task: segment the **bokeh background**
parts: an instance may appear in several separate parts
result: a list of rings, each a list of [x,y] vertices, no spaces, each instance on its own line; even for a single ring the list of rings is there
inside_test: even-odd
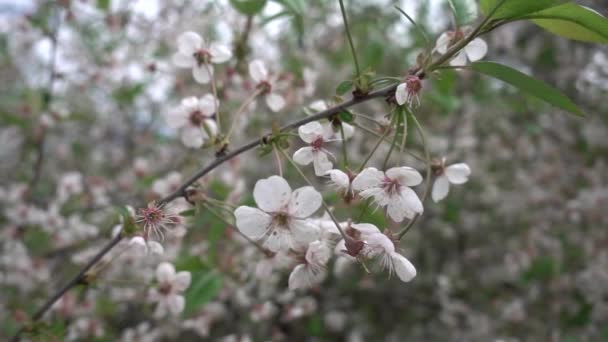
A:
[[[151,317],[153,306],[145,301],[145,290],[159,261],[120,254],[91,286],[71,290],[47,316],[32,340],[130,341],[207,339],[397,341],[608,341],[608,101],[608,50],[601,46],[565,40],[528,23],[515,22],[483,36],[490,48],[486,59],[503,63],[543,80],[570,96],[588,116],[582,119],[549,106],[502,83],[465,71],[443,71],[425,81],[416,113],[427,132],[432,156],[469,164],[473,172],[467,185],[453,187],[447,199],[437,205],[427,201],[424,215],[402,241],[402,250],[418,269],[418,276],[407,285],[378,271],[368,275],[359,267],[345,269],[332,265],[328,279],[318,288],[295,293],[286,290],[287,271],[262,282],[250,274],[262,258],[243,244],[225,224],[203,211],[189,220],[186,230],[167,239],[163,259],[193,273],[193,284],[186,296],[188,303],[183,316],[157,320]],[[0,2],[0,337],[13,333],[22,321],[109,239],[117,218],[115,207],[147,202],[212,159],[215,151],[186,149],[161,117],[184,96],[209,92],[209,88],[195,83],[188,71],[174,68],[169,61],[178,35],[188,29],[235,47],[235,58],[217,70],[223,104],[234,111],[245,96],[247,61],[259,57],[283,76],[288,109],[272,115],[260,104],[240,125],[235,146],[268,132],[273,123],[282,124],[307,114],[301,109],[318,99],[333,101],[336,85],[352,76],[353,68],[337,1],[268,1],[263,11],[249,19],[225,1],[194,1],[42,0]],[[354,42],[362,64],[379,75],[404,76],[426,44],[392,5],[400,5],[433,39],[453,25],[447,1],[360,1],[347,1]],[[239,203],[251,202],[251,189],[256,180],[277,172],[270,156],[260,157],[254,150],[223,167],[200,183],[219,199]],[[350,159],[362,160],[376,139],[360,131],[349,144]],[[56,206],[62,187],[75,174],[82,175],[83,191]],[[356,111],[379,119],[389,111],[383,100],[357,106]],[[360,212],[360,203],[346,208],[332,192],[323,193],[342,218]],[[380,210],[363,214],[362,220],[393,229]],[[605,1],[576,1],[608,16]],[[412,132],[408,147],[421,154],[421,145]],[[380,164],[388,146],[383,146],[370,164]],[[296,171],[287,168],[287,178],[300,185]],[[404,155],[405,164],[422,169],[423,165]]]

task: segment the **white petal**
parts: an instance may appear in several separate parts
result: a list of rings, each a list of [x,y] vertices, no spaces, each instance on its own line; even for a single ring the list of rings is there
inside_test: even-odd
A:
[[[186,271],[182,271],[177,273],[173,282],[173,289],[178,292],[182,292],[185,290],[190,286],[191,282],[191,273]]]
[[[192,70],[193,72],[193,76],[194,78],[198,83],[205,84],[209,83],[213,75],[213,69],[211,65],[204,64],[202,65],[195,65]]]
[[[292,193],[291,198],[289,202],[289,207],[288,211],[291,216],[299,218],[304,218],[308,217],[318,210],[322,204],[322,195],[311,186],[306,186],[300,188],[296,190]]]
[[[146,254],[147,252],[147,246],[145,240],[140,236],[135,236],[137,237],[133,237],[129,242],[129,245],[132,249],[138,256],[142,256]]]
[[[330,256],[330,251],[329,247],[321,241],[318,240],[311,242],[308,246],[305,256],[306,261],[310,264],[320,267],[324,267],[329,260]]]
[[[473,62],[480,60],[487,54],[488,49],[487,45],[484,40],[480,38],[476,38],[469,43],[464,49],[465,52],[469,60]]]
[[[345,140],[351,139],[354,134],[355,130],[355,127],[347,123],[343,122],[341,122],[344,133],[344,136]],[[340,138],[338,139],[341,139],[341,133],[338,134],[340,134]]]
[[[461,51],[457,53],[450,62],[449,64],[452,66],[465,66],[467,63],[467,58],[465,53]]]
[[[189,121],[189,113],[186,112],[182,106],[169,111],[165,115],[165,120],[167,124],[170,128],[176,129],[185,126]]]
[[[384,172],[378,170],[375,168],[371,167],[365,169],[354,178],[352,185],[352,189],[359,191],[368,189],[379,186],[379,185],[384,179]]]
[[[173,265],[167,262],[163,262],[158,265],[158,266],[156,270],[156,278],[159,283],[170,283],[173,281],[175,274],[175,269]]]
[[[272,232],[265,240],[263,246],[267,248],[273,252],[277,252],[281,250],[287,250],[293,248],[294,244],[294,239],[293,235],[290,230],[282,228],[275,228]]]
[[[164,249],[163,246],[159,243],[155,241],[149,241],[148,244],[149,253],[155,255],[161,255],[164,253]]]
[[[416,270],[413,264],[407,259],[403,256],[395,252],[392,256],[393,263],[395,272],[400,279],[404,282],[408,282],[412,280],[416,275]]]
[[[380,231],[375,225],[367,223],[360,223],[356,224],[352,224],[351,227],[359,231],[362,235],[366,236],[376,234],[380,234],[381,232]]]
[[[291,246],[301,246],[303,247],[320,238],[320,230],[319,226],[314,224],[309,220],[298,219],[294,219],[289,222],[289,230],[292,234],[291,235],[292,241]]]
[[[401,105],[405,104],[407,100],[407,86],[405,83],[401,83],[401,85],[400,83],[396,89],[395,96],[395,97],[398,104]]]
[[[260,60],[254,60],[249,63],[249,72],[251,77],[255,83],[259,83],[263,81],[266,81],[268,77],[268,72],[266,68],[264,63]]]
[[[411,188],[405,187],[401,187],[401,197],[403,198],[407,208],[411,210],[415,213],[420,214],[423,212],[423,206],[417,194]],[[411,218],[410,215],[406,217]]]
[[[300,165],[306,165],[310,164],[313,160],[313,148],[308,146],[299,149],[294,153],[293,157],[294,161]]]
[[[193,67],[196,63],[196,59],[191,55],[186,55],[180,52],[176,52],[172,57],[172,63],[178,67],[185,68],[189,68]]]
[[[402,196],[393,196],[389,201],[387,205],[387,214],[393,221],[398,222],[403,221],[405,217],[411,218],[415,214],[407,204],[405,200]]]
[[[257,240],[261,239],[266,233],[272,221],[272,217],[259,209],[246,206],[239,206],[234,213],[237,227],[243,234],[252,239]]]
[[[211,62],[214,63],[218,64],[223,63],[227,61],[232,57],[232,53],[230,49],[230,48],[225,45],[217,43],[212,43],[209,50],[212,57],[211,58]]]
[[[471,171],[468,165],[464,163],[455,164],[448,166],[445,170],[445,174],[449,181],[454,184],[462,184],[467,182],[470,175]]]
[[[433,185],[432,191],[431,195],[434,202],[438,202],[440,201],[446,197],[449,191],[449,182],[446,176],[445,175],[441,175],[436,178],[436,179]]]
[[[291,189],[286,180],[279,176],[275,175],[265,179],[261,179],[256,182],[253,193],[255,201],[259,208],[266,212],[277,212],[285,208],[290,201],[292,193]]]
[[[190,112],[198,109],[198,103],[199,101],[197,97],[193,96],[188,96],[190,97],[183,98],[181,102],[181,106],[183,107],[184,111],[189,113]]]
[[[309,143],[313,142],[323,135],[323,126],[317,121],[313,121],[299,127],[298,129],[298,133],[300,137],[304,142]]]
[[[193,126],[188,126],[182,129],[181,138],[183,144],[188,147],[193,148],[200,148],[203,144],[205,135],[201,129]]]
[[[277,112],[281,110],[285,105],[285,101],[283,97],[282,96],[275,93],[270,93],[265,96],[265,101],[268,106],[273,112]]]
[[[206,132],[206,130],[209,130],[209,132],[212,136],[216,136],[218,131],[216,122],[214,120],[210,119],[205,119],[207,120],[203,120],[204,133],[204,137],[205,139],[209,137],[208,136]]]
[[[290,290],[301,289],[307,288],[309,286],[310,282],[308,278],[308,273],[306,267],[303,263],[295,267],[291,273],[289,277],[288,284]]]
[[[188,31],[183,33],[179,36],[177,40],[178,50],[185,55],[192,55],[203,46],[204,42],[201,36],[196,33],[191,31]]]
[[[448,45],[449,45],[451,39],[451,35],[447,32],[443,32],[439,37],[436,42],[436,44],[435,48],[437,52],[441,54],[445,54],[448,49]]]
[[[333,166],[333,162],[329,161],[328,157],[326,153],[322,151],[315,151],[317,152],[313,152],[313,164],[316,176],[321,176],[325,175],[327,171],[331,170]]]
[[[333,124],[331,122],[321,123],[322,127],[322,133],[321,135],[324,141],[327,141],[333,137],[335,133],[333,128]],[[338,133],[337,131],[338,135],[340,135],[339,131]]]
[[[366,243],[372,247],[377,249],[381,249],[383,253],[387,254],[391,254],[395,252],[394,243],[385,235],[381,233],[375,233],[377,234],[372,234],[365,237]]]
[[[392,179],[398,180],[401,185],[412,186],[418,185],[418,184],[422,183],[423,179],[420,173],[416,170],[410,167],[396,167],[390,169],[386,171],[386,176]]]
[[[330,176],[331,182],[340,189],[343,190],[349,189],[348,188],[350,184],[350,179],[348,175],[340,170],[336,169],[332,170],[330,170],[325,173]]]
[[[219,100],[215,99],[215,97],[211,94],[206,94],[200,98],[198,102],[198,108],[205,116],[209,116],[213,114],[215,110],[219,105]]]
[[[172,295],[168,297],[167,302],[168,307],[170,312],[174,315],[176,315],[180,313],[184,310],[185,306],[185,299],[183,296],[179,295]]]
[[[326,103],[322,100],[317,100],[313,102],[307,107],[317,112],[320,112],[325,110],[328,108]]]

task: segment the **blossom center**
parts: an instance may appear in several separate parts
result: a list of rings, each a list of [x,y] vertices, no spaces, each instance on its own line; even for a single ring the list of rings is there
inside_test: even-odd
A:
[[[315,151],[317,151],[321,149],[324,142],[323,138],[321,137],[319,137],[313,141],[310,145]]]
[[[277,227],[287,227],[288,221],[289,223],[289,218],[288,214],[281,212],[276,214],[275,214],[273,218],[273,221]]]
[[[267,81],[265,80],[258,83],[257,88],[261,90],[261,94],[264,95],[270,93],[272,89],[272,85]]]
[[[398,193],[401,186],[401,185],[398,180],[389,178],[390,177],[385,177],[384,181],[382,183],[382,187],[389,195],[393,195]]]
[[[193,125],[198,127],[199,126],[202,124],[205,118],[205,117],[201,111],[200,110],[196,110],[192,112],[191,111],[189,119],[192,124]]]
[[[171,293],[172,285],[169,283],[165,283],[161,285],[160,285],[159,289],[158,289],[160,293],[164,295],[169,295],[167,294]]]
[[[198,49],[193,55],[193,56],[196,60],[198,65],[201,66],[201,65],[210,63],[212,55],[211,54],[208,50],[204,49]]]

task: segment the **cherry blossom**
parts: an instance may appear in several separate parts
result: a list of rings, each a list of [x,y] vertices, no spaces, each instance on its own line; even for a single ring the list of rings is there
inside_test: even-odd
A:
[[[317,100],[309,104],[308,108],[316,113],[321,112],[329,108],[326,102],[322,100]],[[344,139],[347,140],[351,138],[354,134],[355,128],[350,124],[340,120],[340,124],[344,132]],[[331,127],[334,134],[333,139],[342,140],[342,134],[339,129],[334,129],[334,127]],[[313,114],[309,111],[307,111],[308,114]],[[330,125],[333,123],[329,122],[327,123]]]
[[[455,66],[462,66],[466,65],[468,61],[474,62],[482,59],[487,54],[488,48],[484,40],[480,38],[475,38],[470,42],[461,50],[457,52],[450,62],[450,65]],[[462,30],[444,32],[439,37],[436,42],[435,50],[441,54],[445,54],[449,48],[464,38],[465,34]]]
[[[182,68],[192,68],[192,73],[195,80],[199,83],[205,84],[210,82],[213,75],[213,66],[209,63],[220,64],[226,62],[233,56],[229,46],[214,42],[208,44],[201,36],[192,31],[188,31],[181,34],[177,40],[178,51],[172,56],[172,60],[175,65]]]
[[[236,226],[242,233],[254,240],[264,240],[263,245],[272,251],[277,251],[284,248],[291,249],[300,241],[310,241],[310,236],[318,234],[318,228],[306,219],[318,210],[322,203],[322,198],[320,193],[310,186],[306,186],[292,191],[286,180],[279,176],[272,176],[257,181],[253,192],[254,200],[260,209],[247,206],[240,206],[235,210]]]
[[[308,244],[300,264],[297,265],[290,274],[288,284],[290,290],[309,288],[320,283],[325,279],[326,273],[326,265],[329,260],[331,254],[331,250],[325,241],[316,240]]]
[[[138,209],[137,215],[135,216],[136,222],[143,226],[144,239],[147,239],[152,236],[159,240],[164,240],[164,232],[176,226],[181,220],[179,216],[168,212],[164,207],[151,202],[147,207]]]
[[[418,95],[422,88],[422,83],[419,77],[410,75],[405,78],[404,82],[399,84],[396,89],[395,96],[396,100],[399,105],[403,105],[407,103],[408,106],[412,106],[415,101],[415,105],[419,105],[420,101]]]
[[[139,236],[135,236],[129,241],[129,245],[135,253],[135,254],[139,256],[154,255],[161,255],[164,253],[164,249],[162,245],[156,241],[150,240],[146,241],[143,237]]]
[[[191,273],[186,271],[176,272],[175,267],[171,264],[167,262],[160,263],[156,270],[156,279],[158,283],[157,287],[150,289],[149,294],[149,299],[154,302],[158,302],[155,312],[155,317],[160,318],[165,316],[169,313],[176,315],[182,312],[185,307],[185,299],[182,293],[190,286],[191,280]]]
[[[181,130],[181,140],[185,146],[193,148],[199,148],[208,140],[217,134],[217,126],[213,118],[214,114],[219,102],[212,94],[207,94],[199,99],[195,97],[190,97],[184,98],[179,106],[170,111],[165,114],[165,119],[169,127]]]
[[[417,195],[410,187],[422,183],[422,177],[419,172],[412,168],[408,167],[395,167],[390,169],[385,172],[380,171],[372,167],[365,169],[355,177],[352,184],[352,188],[360,193],[363,198],[373,198],[377,205],[381,207],[386,207],[388,216],[396,222],[401,222],[405,218],[412,218],[417,214],[421,214],[424,210],[421,202]]]
[[[450,184],[462,184],[466,183],[471,172],[469,166],[465,163],[461,163],[453,164],[449,166],[445,167],[445,158],[442,158],[441,162],[435,168],[436,179],[434,181],[431,195],[434,202],[438,202],[445,198],[448,195]]]
[[[307,165],[313,163],[315,174],[318,176],[323,176],[332,168],[333,164],[328,158],[329,152],[323,147],[325,142],[327,142],[333,134],[330,127],[321,125],[318,121],[314,121],[298,127],[298,132],[301,139],[310,145],[299,149],[294,153],[293,158],[295,162],[301,165]]]
[[[285,99],[280,95],[273,91],[273,89],[276,85],[276,79],[270,76],[268,71],[263,61],[255,59],[249,63],[249,72],[252,79],[256,84],[256,87],[261,90],[261,94],[265,96],[265,101],[268,107],[274,112],[280,111],[285,105]]]

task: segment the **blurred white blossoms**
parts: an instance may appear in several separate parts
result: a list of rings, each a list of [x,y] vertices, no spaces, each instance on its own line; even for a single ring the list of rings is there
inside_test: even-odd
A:
[[[265,96],[265,101],[267,105],[272,111],[277,112],[281,110],[285,105],[285,101],[283,97],[275,92],[273,92],[273,88],[276,84],[276,79],[270,77],[269,73],[263,61],[257,59],[250,62],[249,67],[249,72],[252,79],[256,84],[256,87],[261,90],[261,94]]]
[[[211,94],[207,94],[199,99],[195,97],[190,97],[184,98],[179,106],[165,114],[165,119],[169,127],[180,130],[181,140],[185,146],[193,148],[200,148],[207,140],[216,135],[217,131],[217,127],[213,117],[216,109],[219,105],[219,101]]]
[[[135,236],[129,241],[129,245],[136,255],[140,256],[153,255],[161,255],[164,253],[164,249],[162,245],[155,241],[150,240],[146,241],[143,237],[139,236]]]
[[[401,222],[406,217],[411,219],[417,214],[423,213],[423,207],[421,202],[417,195],[410,187],[422,183],[422,177],[418,171],[409,167],[394,167],[384,172],[380,171],[375,168],[366,168],[353,179],[352,188],[356,191],[360,191],[360,195],[364,198],[368,198],[372,197],[378,206],[387,208],[387,213],[390,218],[396,222]]]
[[[175,65],[182,68],[192,68],[192,73],[195,80],[200,83],[204,84],[209,83],[213,75],[213,67],[210,63],[218,64],[226,62],[233,56],[229,46],[214,42],[209,45],[199,34],[189,31],[181,34],[177,39],[178,51],[173,55],[172,60]]]
[[[408,106],[417,105],[421,104],[418,95],[422,88],[422,83],[419,77],[412,75],[410,75],[405,78],[403,82],[397,86],[395,94],[395,98],[398,104],[401,105],[408,104]]]
[[[299,149],[294,153],[293,158],[295,162],[301,165],[307,165],[313,163],[315,174],[318,176],[322,176],[334,166],[328,158],[328,154],[330,154],[323,146],[331,137],[333,135],[333,131],[329,125],[323,125],[316,121],[298,127],[298,132],[301,139],[310,145]]]
[[[165,316],[169,313],[176,315],[182,312],[185,307],[185,299],[182,293],[190,286],[191,280],[191,273],[186,271],[176,272],[175,268],[171,263],[164,262],[159,264],[156,270],[156,279],[158,283],[157,287],[150,289],[149,296],[150,300],[158,303],[155,312],[155,317],[160,318]]]
[[[337,254],[350,259],[357,257],[362,257],[366,259],[377,259],[381,267],[389,272],[389,276],[395,273],[403,282],[408,282],[416,276],[416,269],[407,258],[396,252],[394,242],[379,230],[375,225],[366,223],[361,223],[357,224],[351,224],[345,231],[346,235],[353,240],[348,247],[343,239],[336,245],[335,250]],[[358,248],[353,248],[353,246],[358,246]]]
[[[435,170],[436,178],[434,182],[431,195],[434,202],[438,202],[445,198],[449,191],[450,183],[455,184],[462,184],[466,183],[471,172],[469,166],[465,163],[461,163],[453,164],[449,166],[445,167],[445,158],[442,158],[440,164],[435,166]]]
[[[308,244],[300,264],[297,265],[290,274],[288,283],[290,291],[300,288],[304,289],[309,288],[320,283],[326,277],[326,265],[330,258],[331,254],[331,250],[327,243],[323,241],[317,240]]]
[[[326,102],[322,100],[317,100],[308,105],[309,109],[310,109],[316,113],[324,111],[328,109],[328,106]],[[355,129],[354,126],[340,120],[340,124],[344,133],[344,139],[347,140],[351,138],[354,134]],[[342,134],[338,126],[337,130],[330,126],[330,127],[334,133],[333,139],[342,140]],[[313,115],[312,111],[306,111],[308,115]],[[327,124],[332,124],[329,120]]]
[[[292,248],[299,242],[312,240],[310,236],[316,236],[318,227],[306,219],[319,209],[322,203],[322,198],[320,193],[310,186],[301,187],[293,192],[286,180],[278,176],[271,177],[257,181],[253,192],[254,200],[260,209],[247,206],[240,206],[235,210],[236,226],[243,234],[252,239],[257,240],[265,239],[263,245],[271,251],[275,251]]]
[[[467,60],[473,62],[480,60],[487,54],[488,48],[484,40],[480,38],[475,38],[470,42],[454,56],[450,62],[450,65],[455,66],[463,66],[467,64]],[[445,54],[449,48],[464,38],[465,33],[460,29],[458,30],[445,32],[439,36],[436,42],[435,50],[441,54]]]

